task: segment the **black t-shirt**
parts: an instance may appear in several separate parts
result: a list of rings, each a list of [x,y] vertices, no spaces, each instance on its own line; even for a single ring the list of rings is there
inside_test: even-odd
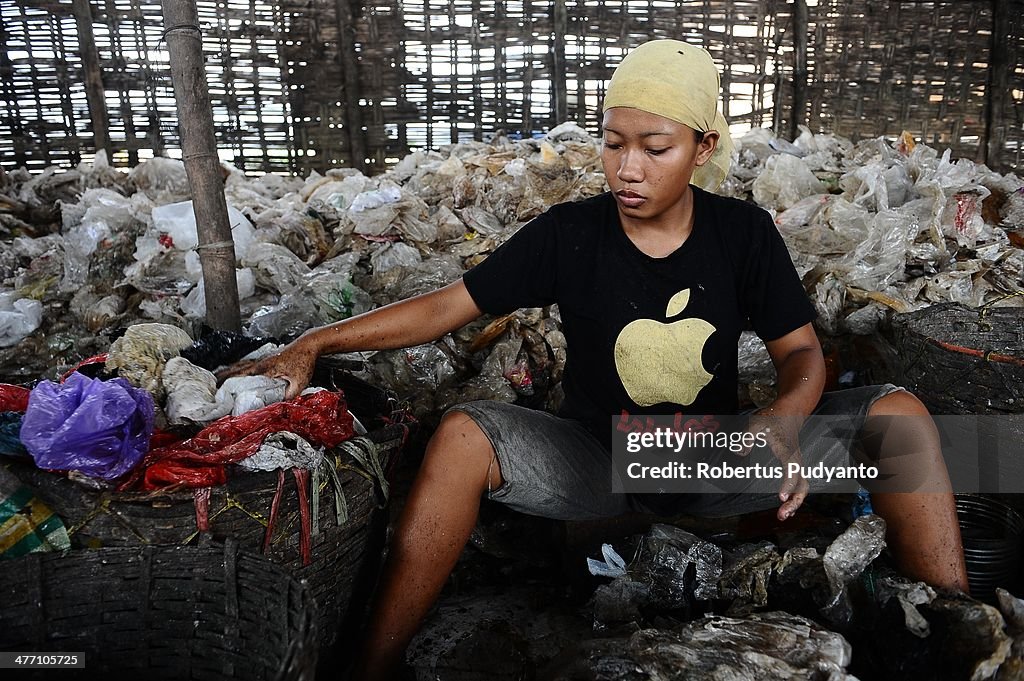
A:
[[[777,339],[813,320],[816,314],[802,287],[784,243],[768,213],[746,202],[718,196],[694,187],[694,224],[690,236],[678,249],[662,259],[648,256],[635,246],[622,229],[613,195],[607,193],[579,202],[556,205],[526,225],[464,277],[466,288],[482,311],[502,315],[519,308],[558,304],[567,343],[567,360],[563,378],[564,402],[559,414],[581,421],[604,442],[610,442],[611,416],[625,418],[645,414],[729,414],[737,412],[738,336],[748,323],[763,340]]]

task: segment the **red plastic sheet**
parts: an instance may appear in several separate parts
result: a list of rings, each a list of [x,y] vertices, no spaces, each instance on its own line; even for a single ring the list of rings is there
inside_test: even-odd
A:
[[[26,413],[30,389],[20,386],[5,384],[0,384],[0,412],[9,412]]]
[[[81,361],[62,375],[61,382],[66,381],[70,376],[81,368],[85,366],[100,363],[105,363],[109,354],[103,353],[85,359]]]
[[[286,430],[297,434],[313,444],[333,447],[354,435],[352,420],[341,392],[320,391],[285,402],[276,403],[235,417],[229,416],[217,420],[190,439],[150,450],[141,464],[120,489],[137,487],[152,490],[172,485],[180,485],[191,488],[223,484],[227,480],[224,465],[237,462],[255,453],[269,434]]]

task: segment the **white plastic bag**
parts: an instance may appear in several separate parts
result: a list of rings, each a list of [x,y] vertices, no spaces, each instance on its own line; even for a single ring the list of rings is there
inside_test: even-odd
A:
[[[175,248],[186,251],[194,249],[198,246],[197,227],[192,202],[186,201],[154,207],[152,213],[154,227],[158,232],[169,235]],[[243,214],[228,204],[228,212],[236,260],[241,260],[255,241],[255,231],[252,224]]]

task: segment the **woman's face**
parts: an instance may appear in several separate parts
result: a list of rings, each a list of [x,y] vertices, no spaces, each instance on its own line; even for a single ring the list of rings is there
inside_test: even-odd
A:
[[[602,162],[608,185],[615,197],[620,211],[624,216],[639,219],[659,218],[682,204],[688,192],[688,185],[695,169],[709,160],[717,143],[718,132],[708,130],[702,142],[697,142],[694,130],[687,126],[657,115],[631,108],[615,107],[604,112]]]

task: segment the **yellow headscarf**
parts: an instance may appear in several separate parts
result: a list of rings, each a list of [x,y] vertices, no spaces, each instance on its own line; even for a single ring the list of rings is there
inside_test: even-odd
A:
[[[607,88],[602,111],[616,107],[629,107],[664,117],[700,131],[716,130],[720,136],[716,150],[707,163],[696,168],[691,183],[710,191],[715,191],[728,174],[733,146],[727,123],[717,107],[720,90],[719,75],[711,57],[704,49],[678,40],[655,40],[643,44],[632,50],[616,68]]]

